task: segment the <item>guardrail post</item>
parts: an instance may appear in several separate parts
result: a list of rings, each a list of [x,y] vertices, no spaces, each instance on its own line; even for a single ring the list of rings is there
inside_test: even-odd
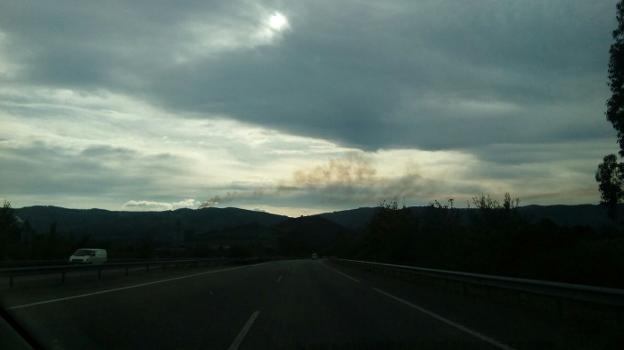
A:
[[[555,299],[555,304],[556,314],[559,319],[562,320],[565,318],[564,307],[563,303],[561,299]]]

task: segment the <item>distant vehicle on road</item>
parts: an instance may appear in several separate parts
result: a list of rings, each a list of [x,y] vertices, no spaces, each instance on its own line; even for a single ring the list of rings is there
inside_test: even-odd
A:
[[[314,259],[318,259],[318,254],[316,253],[312,253],[311,258]]]
[[[89,248],[82,248],[75,251],[69,258],[69,263],[90,264],[102,264],[107,262],[107,252],[105,249]]]

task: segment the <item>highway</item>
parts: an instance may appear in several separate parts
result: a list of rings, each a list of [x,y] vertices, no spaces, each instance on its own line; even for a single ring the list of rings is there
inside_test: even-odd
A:
[[[562,340],[566,330],[556,321],[522,309],[487,304],[485,300],[473,299],[419,287],[378,275],[331,264],[321,260],[287,260],[250,265],[171,271],[103,282],[9,290],[2,290],[3,305],[47,347],[55,349],[95,349],[99,348],[136,349],[368,349],[382,348],[421,349],[456,348],[467,349],[523,349],[552,348],[557,344],[583,346],[583,341],[596,341],[581,332],[578,339]]]

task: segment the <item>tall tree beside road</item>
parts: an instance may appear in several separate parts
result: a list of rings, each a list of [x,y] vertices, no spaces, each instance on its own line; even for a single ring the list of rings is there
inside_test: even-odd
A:
[[[11,203],[5,200],[0,207],[0,260],[4,260],[6,258],[8,245],[19,235],[19,231],[12,207],[11,209]]]
[[[620,150],[619,155],[624,157],[624,2],[620,1],[616,6],[617,27],[612,33],[614,41],[610,48],[610,58],[608,70],[609,86],[612,94],[607,103],[606,118],[612,124],[617,133],[617,138]],[[610,218],[615,218],[617,205],[622,198],[622,185],[624,174],[623,169],[624,165],[618,162],[616,155],[611,154],[604,157],[603,161],[598,167],[596,174],[596,180],[599,184],[599,189],[601,193],[601,203],[607,206]]]
[[[598,167],[596,174],[596,180],[599,184],[599,189],[601,193],[601,203],[607,207],[609,215],[613,220],[616,216],[617,205],[623,197],[624,193],[622,189],[624,170],[624,163],[618,163],[616,155],[612,154],[604,157],[603,162]]]
[[[609,86],[612,94],[607,103],[607,107],[606,116],[608,121],[612,123],[617,132],[617,136],[620,147],[619,155],[624,157],[624,4],[621,0],[617,5],[617,12],[616,17],[618,22],[617,27],[612,34],[614,41],[610,48],[610,58],[608,71],[609,81]]]

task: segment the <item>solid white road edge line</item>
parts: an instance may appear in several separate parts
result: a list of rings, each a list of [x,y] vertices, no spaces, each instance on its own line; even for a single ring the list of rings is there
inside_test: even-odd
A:
[[[258,316],[260,312],[260,311],[256,310],[256,311],[252,313],[252,314],[243,327],[228,349],[229,350],[237,350],[241,344]]]
[[[433,312],[423,308],[408,301],[401,298],[395,296],[382,290],[373,287],[374,290],[386,296],[404,304],[439,321],[444,323],[466,333],[500,349],[509,350],[513,350],[515,349],[500,342],[462,325],[447,319]]]
[[[338,270],[328,266],[329,265],[324,264],[322,265],[329,269],[351,280],[357,283],[361,282],[360,281],[353,277],[349,275]]]

